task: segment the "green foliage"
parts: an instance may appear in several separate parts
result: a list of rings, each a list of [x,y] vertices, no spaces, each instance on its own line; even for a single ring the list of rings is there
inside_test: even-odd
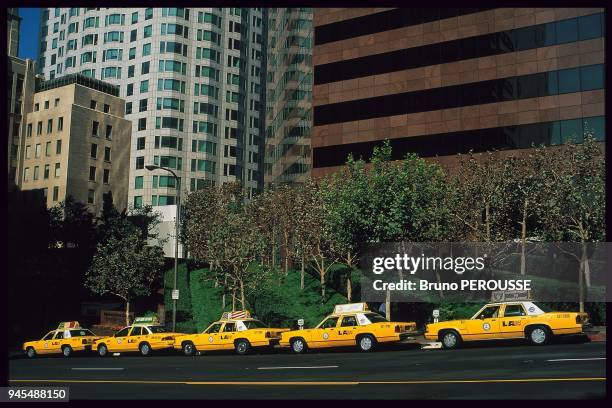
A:
[[[195,332],[196,328],[193,321],[193,317],[190,284],[190,271],[185,263],[179,263],[177,277],[177,287],[179,291],[179,298],[177,302],[177,324],[176,322],[177,331],[188,333]],[[171,296],[172,294],[174,274],[174,266],[168,270],[164,272],[164,288],[165,318],[166,326],[170,327],[172,320],[172,309],[173,301]]]
[[[203,279],[207,272],[205,269],[191,270],[190,277],[191,310],[194,324],[198,333],[202,331],[212,322],[219,319],[223,311],[222,307],[222,296],[223,290],[220,286],[215,287],[213,282]],[[231,310],[231,302],[229,307]]]

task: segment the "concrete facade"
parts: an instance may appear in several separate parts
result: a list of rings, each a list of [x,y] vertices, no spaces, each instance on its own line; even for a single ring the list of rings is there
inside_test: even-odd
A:
[[[63,78],[61,83],[57,80],[44,83],[43,88],[34,94],[33,107],[24,120],[25,133],[21,158],[18,169],[19,178],[18,185],[23,190],[44,189],[48,208],[53,206],[71,196],[77,201],[88,205],[95,215],[102,209],[103,195],[112,191],[114,204],[121,211],[127,207],[130,141],[131,137],[131,122],[124,118],[125,100],[104,91],[104,87],[92,88],[93,84],[89,78],[75,75]],[[110,85],[95,81],[99,85]]]
[[[605,17],[603,8],[515,8],[493,9],[443,9],[331,9],[315,9],[314,84],[313,92],[314,126],[312,138],[314,175],[325,175],[341,166],[348,153],[368,155],[374,145],[385,139],[390,139],[396,159],[411,151],[426,157],[438,157],[444,163],[452,163],[457,153],[488,150],[515,150],[534,144],[556,145],[572,137],[579,141],[587,131],[604,141],[605,96],[604,83],[605,61]],[[394,19],[401,13],[403,19]],[[376,30],[376,21],[382,22]]]
[[[264,186],[262,170],[264,121],[263,107],[265,96],[263,86],[265,41],[262,37],[266,9],[256,8],[48,8],[43,11],[41,29],[39,70],[48,79],[71,73],[81,73],[119,86],[120,96],[126,100],[126,118],[132,122],[132,138],[130,148],[129,205],[139,206],[144,204],[161,205],[174,205],[177,191],[173,181],[164,170],[146,171],[145,165],[154,163],[174,169],[181,180],[181,192],[183,196],[208,184],[239,180],[243,182],[247,197]]]

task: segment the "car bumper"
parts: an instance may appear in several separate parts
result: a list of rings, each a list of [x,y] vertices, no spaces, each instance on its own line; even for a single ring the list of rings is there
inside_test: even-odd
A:
[[[402,343],[412,343],[417,341],[417,337],[418,337],[423,333],[420,331],[412,331],[410,332],[400,333],[399,336],[399,342]]]

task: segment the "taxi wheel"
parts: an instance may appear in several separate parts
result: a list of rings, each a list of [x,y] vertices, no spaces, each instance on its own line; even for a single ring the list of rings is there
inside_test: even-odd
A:
[[[367,335],[360,336],[357,341],[360,351],[367,352],[373,350],[376,344],[376,340],[375,339],[372,335],[366,334]]]
[[[26,351],[26,355],[28,358],[32,358],[36,357],[36,352],[34,348],[32,347],[28,347]]]
[[[294,353],[299,354],[304,353],[307,349],[307,345],[303,338],[296,338],[291,340],[291,348]]]
[[[527,332],[527,336],[529,340],[532,345],[545,345],[550,341],[551,335],[550,331],[547,327],[543,326],[536,326],[531,328]]]
[[[461,341],[460,337],[456,332],[452,331],[446,331],[441,334],[440,339],[442,343],[443,348],[446,349],[452,349],[456,348],[460,345]]]
[[[71,356],[73,351],[71,347],[67,345],[65,346],[63,346],[61,350],[64,357],[69,357]]]
[[[98,353],[100,357],[104,357],[108,356],[108,349],[106,345],[104,344],[100,344],[98,347]]]
[[[192,356],[196,354],[196,349],[193,343],[189,341],[190,342],[185,342],[182,347],[182,348],[184,355],[188,356]]]
[[[151,347],[148,343],[144,342],[139,347],[140,352],[142,356],[150,356],[151,354]]]
[[[235,342],[235,351],[240,355],[247,355],[250,350],[251,346],[247,339],[240,339]]]

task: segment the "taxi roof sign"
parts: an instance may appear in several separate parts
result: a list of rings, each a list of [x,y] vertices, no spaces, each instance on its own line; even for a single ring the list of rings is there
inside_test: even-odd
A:
[[[239,319],[243,319],[250,318],[251,316],[249,311],[247,310],[242,310],[244,311],[223,312],[222,315],[221,320]]]
[[[57,330],[62,330],[75,328],[79,328],[80,326],[78,321],[70,321],[68,322],[61,322],[58,326]]]
[[[158,319],[157,316],[148,316],[144,317],[138,317],[133,321],[132,325],[156,325],[160,324]]]
[[[366,303],[363,302],[361,303],[342,304],[334,306],[334,314],[346,313],[355,312],[360,312],[369,311],[368,307]]]

